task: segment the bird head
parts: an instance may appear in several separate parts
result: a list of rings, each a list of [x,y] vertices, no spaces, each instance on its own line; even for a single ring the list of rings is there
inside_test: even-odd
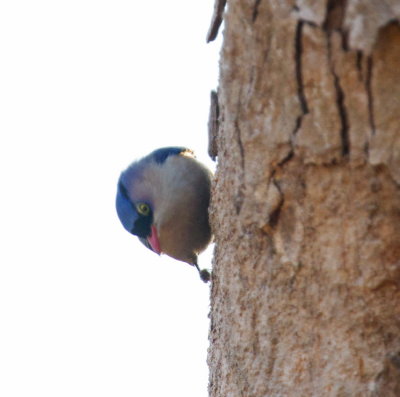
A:
[[[132,234],[138,236],[139,240],[148,248],[158,254],[161,253],[160,245],[156,228],[153,223],[153,211],[150,203],[140,201],[138,202],[132,202],[129,196],[128,192],[121,179],[123,179],[121,175],[117,190],[116,205],[117,213],[120,220],[125,229]]]

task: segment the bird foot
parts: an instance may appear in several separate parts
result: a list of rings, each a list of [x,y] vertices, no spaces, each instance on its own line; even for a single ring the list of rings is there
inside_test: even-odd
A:
[[[209,271],[206,269],[202,269],[201,271],[197,263],[195,261],[194,265],[198,271],[200,276],[201,280],[206,283],[211,280],[211,275]]]
[[[211,277],[211,276],[210,272],[206,269],[201,269],[203,270],[199,270],[199,274],[202,281],[206,283],[210,281]]]

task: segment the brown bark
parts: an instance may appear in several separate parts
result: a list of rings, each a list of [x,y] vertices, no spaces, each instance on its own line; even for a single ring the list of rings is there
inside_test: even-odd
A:
[[[209,353],[210,379],[209,391],[212,397],[289,396],[400,396],[400,27],[396,19],[400,14],[400,1],[364,0],[315,1],[229,0],[226,12],[219,91],[219,130],[213,145],[218,162],[210,215],[216,243],[212,281],[210,347]]]

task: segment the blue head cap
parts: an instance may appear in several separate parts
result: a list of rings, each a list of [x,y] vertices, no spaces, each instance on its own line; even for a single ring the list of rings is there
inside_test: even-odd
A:
[[[121,178],[118,184],[116,200],[116,208],[118,216],[121,222],[125,229],[132,234],[135,228],[135,223],[138,219],[139,215],[136,209],[130,199],[129,199],[127,191],[125,187],[122,183]]]
[[[153,215],[152,211],[146,216],[139,214],[134,203],[130,199],[127,188],[127,182],[130,186],[135,181],[140,180],[143,170],[151,163],[156,163],[162,165],[168,157],[180,154],[186,152],[190,152],[190,150],[184,147],[165,147],[154,151],[145,157],[129,166],[127,170],[122,173],[119,179],[116,200],[116,208],[118,216],[122,224],[127,231],[141,238],[147,238],[151,233],[151,226],[153,219]]]
[[[170,156],[174,155],[178,155],[185,152],[191,152],[191,150],[185,147],[164,147],[166,148],[161,148],[154,151],[148,155],[148,158],[160,164],[164,163],[166,159]]]

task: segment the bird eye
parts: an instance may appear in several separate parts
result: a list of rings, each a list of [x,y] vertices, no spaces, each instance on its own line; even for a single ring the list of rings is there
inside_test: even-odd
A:
[[[136,206],[138,213],[144,216],[148,216],[150,213],[150,208],[148,204],[144,203],[138,203]]]

